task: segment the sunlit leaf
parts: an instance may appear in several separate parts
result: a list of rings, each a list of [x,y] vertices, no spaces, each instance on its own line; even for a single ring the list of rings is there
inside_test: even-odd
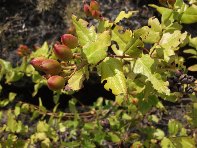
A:
[[[127,90],[126,85],[126,80],[124,75],[123,72],[122,64],[120,60],[112,58],[106,58],[101,64],[101,82],[104,82],[106,79],[106,84],[104,85],[105,89],[109,90],[111,89],[113,94],[117,95],[122,94],[126,94]]]
[[[189,54],[197,55],[197,50],[193,49],[187,49],[182,52]]]
[[[188,8],[187,8],[185,12],[183,13],[181,18],[181,22],[187,24],[196,23],[197,21],[197,6],[193,4]]]
[[[77,17],[73,15],[72,17],[73,23],[76,29],[77,36],[79,40],[80,45],[83,46],[91,42],[94,42],[96,39],[96,35],[95,28],[93,26],[89,28],[87,27],[88,23],[85,21],[81,19],[77,20]]]
[[[20,114],[20,107],[19,106],[15,106],[15,108],[14,113],[16,117]]]
[[[151,17],[150,19],[149,17],[148,24],[148,25],[152,27],[150,28],[156,32],[161,32],[162,30],[161,24],[160,23],[158,19],[153,17]]]
[[[121,140],[115,133],[109,132],[108,134],[110,137],[112,141],[113,142],[117,143],[121,141]]]
[[[12,67],[10,62],[6,61],[2,59],[0,59],[0,81],[6,73],[7,69],[10,69]]]
[[[162,141],[161,142],[161,147],[164,148],[176,148],[171,141],[171,140],[165,137],[164,137]]]
[[[7,125],[9,129],[8,130],[8,131],[15,132],[17,131],[18,125],[14,115],[12,114],[10,110],[9,110],[7,114],[8,117],[7,121]]]
[[[164,48],[174,48],[178,47],[181,43],[186,38],[187,34],[185,31],[185,33],[181,33],[181,31],[177,30],[172,33],[164,33],[159,43],[160,46]]]
[[[168,125],[168,129],[169,135],[174,136],[176,136],[178,133],[178,131],[179,133],[182,127],[182,124],[179,122],[175,120],[171,119],[170,121],[169,119]]]
[[[121,11],[118,15],[116,19],[115,18],[115,23],[117,23],[124,19],[125,18],[130,18],[132,16],[133,12],[131,11],[130,10],[127,14],[125,11]]]
[[[182,34],[181,31],[177,30],[172,33],[164,33],[159,43],[160,46],[162,47],[164,58],[165,61],[168,62],[171,56],[175,55],[175,52],[173,51],[177,50],[178,46],[186,39],[187,34],[186,32]]]
[[[142,55],[142,57],[137,59],[134,65],[134,73],[145,75],[147,78],[152,84],[155,90],[156,89],[159,93],[163,93],[167,95],[171,94],[170,93],[170,90],[168,88],[168,82],[163,81],[160,74],[155,72],[155,71],[152,70],[153,66],[154,68],[154,60],[148,55]]]
[[[37,132],[47,132],[49,130],[49,126],[46,122],[42,121],[39,121],[37,125]]]
[[[68,80],[68,87],[71,88],[71,89],[76,91],[82,88],[83,86],[83,82],[87,77],[88,79],[88,71],[87,67],[84,67],[80,69],[81,70],[76,71],[74,75]]]
[[[42,132],[38,132],[32,135],[31,136],[31,140],[34,141],[38,141],[45,140],[47,137],[46,133]]]
[[[163,139],[165,135],[164,131],[160,130],[161,129],[156,129],[156,130],[153,134],[155,139],[162,140]]]
[[[97,30],[99,33],[104,32],[107,28],[111,28],[113,25],[113,23],[110,23],[109,20],[101,20],[99,23],[99,24],[97,28]]]
[[[126,46],[124,50],[124,53],[128,54],[133,57],[135,57],[133,58],[139,57],[142,52],[138,47],[143,47],[144,44],[143,44],[142,40],[136,37],[132,37],[134,38],[130,38],[130,39]]]
[[[197,64],[196,64],[194,65],[193,65],[189,67],[188,68],[189,71],[197,71]]]
[[[10,92],[9,95],[9,101],[12,102],[15,98],[17,94],[15,93]]]
[[[135,36],[136,36],[141,38],[143,42],[148,43],[155,43],[159,41],[160,37],[160,33],[156,31],[155,31],[151,28],[147,27],[149,26],[145,26],[141,28],[134,31]]]
[[[123,31],[123,28],[119,26],[116,26],[112,31],[112,37],[111,39],[117,43],[119,47],[119,51],[120,50],[124,51],[127,44],[132,36],[132,32],[128,30],[127,30],[122,33],[120,32]]]
[[[197,49],[197,37],[191,38],[190,36],[189,40],[189,44],[192,48],[193,47]]]
[[[49,49],[47,41],[46,43],[45,41],[41,48],[39,48],[34,52],[31,53],[31,58],[40,57],[48,57],[49,53]]]
[[[45,138],[41,143],[41,147],[50,147],[51,143],[49,138]]]
[[[125,120],[131,120],[133,118],[131,116],[126,113],[123,113],[122,118]]]
[[[195,148],[196,147],[194,139],[193,139],[190,137],[176,137],[174,138],[170,138],[170,139],[175,147],[176,148]]]
[[[173,10],[168,8],[162,7],[156,6],[158,5],[150,4],[152,5],[148,5],[154,8],[156,8],[156,9],[162,16],[162,23],[166,23],[166,21],[170,21],[169,18],[172,17],[173,11]],[[173,21],[172,19],[171,21]]]
[[[109,47],[111,43],[111,39],[109,31],[106,31],[102,33],[98,35],[98,36],[96,40],[96,41],[86,44],[83,48],[83,51],[86,57],[89,64],[96,64],[100,61],[104,59],[107,55],[108,45]]]

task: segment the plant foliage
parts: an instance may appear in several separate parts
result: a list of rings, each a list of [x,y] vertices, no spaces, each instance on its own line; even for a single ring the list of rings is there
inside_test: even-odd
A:
[[[192,47],[188,49],[184,49],[184,52],[192,55],[191,58],[196,58],[197,44],[197,39],[188,33],[181,30],[183,28],[182,24],[189,24],[197,22],[197,4],[191,0],[189,5],[181,0],[176,0],[173,5],[168,1],[166,1],[165,7],[150,5],[158,11],[161,15],[161,21],[157,18],[153,17],[148,20],[148,25],[135,30],[125,29],[118,23],[122,20],[131,17],[134,12],[129,12],[121,11],[114,22],[100,15],[99,10],[92,10],[91,15],[97,19],[97,24],[89,26],[88,22],[73,15],[72,20],[76,30],[76,37],[64,39],[73,40],[77,38],[77,45],[73,45],[73,49],[66,49],[72,52],[72,56],[67,60],[58,59],[57,52],[67,45],[62,41],[55,46],[51,47],[45,42],[42,47],[30,53],[26,51],[20,50],[20,55],[23,55],[22,63],[16,67],[12,67],[10,62],[0,59],[0,81],[4,82],[9,85],[22,79],[26,76],[30,78],[34,84],[34,91],[31,96],[35,96],[40,88],[44,85],[49,85],[48,80],[55,75],[65,79],[65,87],[54,91],[54,101],[56,105],[52,111],[46,109],[42,104],[41,100],[46,98],[40,98],[38,106],[19,101],[15,101],[17,94],[13,92],[9,92],[8,98],[1,99],[0,106],[2,109],[9,108],[0,112],[0,118],[2,121],[0,128],[0,146],[5,147],[73,147],[91,147],[106,146],[110,145],[116,147],[161,147],[165,148],[188,147],[196,147],[196,134],[191,134],[185,126],[187,123],[193,129],[197,127],[196,116],[196,79],[192,76],[187,75],[187,69],[177,51],[186,47]],[[77,100],[74,98],[68,101],[69,112],[63,112],[57,109],[59,104],[58,99],[61,94],[72,94],[83,88],[84,81],[90,79],[89,74],[96,73],[101,79],[100,81],[105,89],[115,95],[115,101],[110,101],[105,98],[100,97],[92,106],[86,108],[81,113],[77,107]],[[165,101],[169,103],[181,101],[186,95],[192,100],[188,107],[193,109],[191,113],[186,113],[184,117],[186,124],[176,119],[168,119],[163,126],[159,126],[163,120],[159,113],[166,114],[168,111],[163,104]],[[44,65],[42,61],[31,61],[39,57],[43,57],[54,62]],[[97,2],[92,0],[90,5],[94,5],[96,9],[99,8]],[[191,71],[196,71],[196,64],[188,68]],[[11,110],[8,106],[14,102],[14,106]],[[24,117],[30,115],[30,120],[26,121]],[[58,71],[54,63],[59,64]],[[7,88],[0,87],[0,92]],[[46,71],[48,67],[53,73]],[[54,81],[51,85],[57,85]],[[36,65],[40,68],[36,70]],[[154,114],[157,110],[159,114]],[[53,53],[55,47],[56,53]]]

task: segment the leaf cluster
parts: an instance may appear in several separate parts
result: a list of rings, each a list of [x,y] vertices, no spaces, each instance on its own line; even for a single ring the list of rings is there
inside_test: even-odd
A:
[[[4,121],[1,125],[0,129],[1,139],[1,145],[20,147],[32,147],[40,145],[43,147],[84,147],[113,146],[126,147],[130,146],[135,147],[168,147],[172,148],[179,147],[195,147],[196,143],[195,138],[195,134],[191,135],[187,130],[184,123],[174,119],[170,119],[166,124],[166,129],[162,129],[159,124],[163,117],[151,113],[155,110],[164,113],[168,112],[162,102],[180,102],[184,94],[180,92],[172,92],[169,88],[168,78],[174,76],[176,71],[182,70],[185,74],[188,71],[184,65],[184,59],[177,54],[179,50],[187,45],[195,49],[188,49],[184,52],[193,54],[192,58],[196,58],[196,37],[192,37],[188,32],[182,32],[182,23],[190,24],[196,22],[196,16],[197,8],[196,3],[191,1],[190,6],[181,0],[176,0],[173,6],[169,8],[152,5],[151,6],[157,9],[162,15],[161,22],[158,18],[153,17],[148,20],[148,25],[135,30],[125,29],[117,23],[122,20],[131,17],[136,12],[120,12],[114,22],[106,18],[99,19],[96,25],[89,26],[87,21],[80,19],[73,15],[72,20],[76,30],[79,46],[71,50],[78,57],[68,61],[60,61],[62,65],[65,76],[67,83],[64,90],[54,92],[54,101],[56,105],[52,112],[48,110],[42,105],[41,98],[39,101],[41,105],[37,106],[22,102],[18,102],[13,109],[0,112],[0,119]],[[58,60],[46,42],[41,48],[24,57],[22,64],[15,68],[7,61],[0,59],[0,80],[10,84],[19,80],[26,76],[30,77],[35,84],[32,94],[34,97],[42,85],[46,85],[46,79],[28,63],[35,57],[43,57]],[[110,101],[102,97],[97,100],[94,105],[84,109],[86,111],[80,112],[76,106],[77,100],[73,99],[69,101],[69,112],[66,113],[58,110],[58,101],[60,94],[71,94],[81,89],[85,80],[88,80],[91,73],[95,73],[100,77],[105,89],[115,95],[115,101]],[[190,106],[193,110],[184,116],[187,120],[186,122],[193,128],[197,127],[196,118],[196,94],[194,92],[188,95],[194,103]],[[16,93],[10,92],[9,97],[0,101],[0,107],[7,107],[16,97]],[[30,123],[25,123],[23,114],[30,114],[31,118]],[[195,65],[188,70],[195,71]],[[0,86],[1,90],[5,89]],[[33,120],[35,122],[32,127]],[[72,74],[67,75],[68,72]]]

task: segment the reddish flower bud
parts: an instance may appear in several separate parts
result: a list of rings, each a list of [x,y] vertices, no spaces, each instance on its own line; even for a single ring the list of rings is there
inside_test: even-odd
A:
[[[64,45],[59,44],[55,44],[53,49],[54,53],[58,59],[63,60],[70,60],[74,57],[73,56],[71,49]]]
[[[93,10],[99,10],[100,7],[97,1],[93,0],[91,0],[90,5],[90,9]]]
[[[33,61],[32,59],[30,63],[36,70],[43,71],[41,67],[42,62],[47,59],[44,57],[36,57],[38,58],[34,58]]]
[[[101,17],[101,15],[100,11],[94,10],[93,9],[92,14],[93,18],[98,19],[102,18]]]
[[[77,37],[76,37],[71,34],[65,34],[61,36],[61,42],[65,45],[71,49],[72,49],[78,46],[78,41]]]
[[[17,50],[17,55],[21,56],[22,58],[23,54],[23,53],[19,50]]]
[[[83,8],[86,15],[87,16],[91,16],[90,7],[88,4],[84,4],[84,7]]]
[[[17,54],[20,56],[26,56],[30,54],[30,52],[29,48],[25,45],[20,45],[17,50]]]
[[[44,60],[40,66],[42,70],[43,71],[47,74],[55,75],[60,73],[61,69],[61,66],[59,62],[55,60],[51,59],[46,59],[48,60]]]
[[[64,87],[65,83],[65,79],[63,77],[56,75],[55,76],[51,76],[47,81],[48,88],[51,90],[57,91],[58,90],[62,89]]]

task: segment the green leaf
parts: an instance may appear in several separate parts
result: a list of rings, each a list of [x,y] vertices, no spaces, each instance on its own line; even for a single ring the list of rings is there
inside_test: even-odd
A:
[[[179,46],[186,38],[187,37],[187,33],[186,32],[182,34],[181,31],[177,30],[172,33],[168,33],[170,32],[167,33],[164,33],[159,43],[160,46],[164,48],[175,48]]]
[[[62,145],[69,148],[77,148],[81,146],[80,142],[76,141],[71,141],[73,142],[63,142]]]
[[[187,49],[182,52],[189,54],[197,55],[197,50],[193,49]]]
[[[148,117],[148,121],[149,120],[152,122],[158,123],[159,122],[159,118],[155,115],[152,115]],[[158,101],[158,103],[159,103],[159,102]]]
[[[101,145],[103,142],[106,136],[106,133],[108,132],[102,131],[104,132],[98,131],[96,132],[95,133],[94,140]]]
[[[132,16],[133,12],[131,11],[130,10],[127,14],[125,11],[121,11],[115,20],[115,23],[118,23],[119,22],[125,18],[130,18]]]
[[[151,107],[155,107],[158,103],[159,101],[157,97],[158,96],[150,95],[149,94],[148,98],[143,98],[139,99],[139,103],[137,104],[139,104],[138,108],[141,113],[144,114],[145,114],[153,108]],[[145,88],[147,89],[151,88],[153,87],[151,87],[150,86]],[[149,90],[148,92],[150,92]]]
[[[9,69],[6,74],[6,83],[9,83],[17,81],[23,77],[23,73],[22,73],[18,71],[16,70],[18,69]]]
[[[127,120],[131,120],[133,118],[131,116],[126,113],[123,113],[122,118],[122,119]]]
[[[108,133],[108,134],[110,137],[112,141],[112,142],[119,143],[121,140],[117,135],[111,132]]]
[[[182,23],[189,24],[196,23],[197,21],[197,6],[193,4],[188,8],[187,8],[185,12],[182,14],[181,21]]]
[[[36,51],[31,53],[31,57],[29,58],[43,57],[48,57],[49,55],[49,49],[47,41],[46,43],[45,41],[41,48],[37,49]]]
[[[9,95],[9,101],[12,102],[15,98],[17,94],[15,93],[10,92]]]
[[[169,25],[165,27],[165,32],[169,32],[172,33],[177,30],[181,30],[182,28],[182,24],[181,26],[178,22],[174,22]]]
[[[181,31],[177,30],[172,33],[166,32],[168,33],[164,33],[159,43],[159,45],[162,47],[164,59],[167,63],[169,61],[171,56],[175,55],[175,52],[173,51],[177,50],[179,45],[186,39],[187,35],[187,33],[186,32],[182,34]]]
[[[37,125],[37,132],[47,132],[49,129],[49,125],[44,121],[39,121]]]
[[[166,22],[172,21],[172,22],[174,21],[169,18],[172,16],[173,12],[173,10],[168,8],[162,7],[156,6],[158,5],[151,4],[148,6],[155,8],[156,8],[156,9],[162,16],[162,23],[166,24]]]
[[[193,65],[189,67],[188,68],[189,71],[197,71],[197,64],[196,64],[194,65]]]
[[[91,42],[94,42],[96,39],[96,35],[95,28],[93,26],[89,28],[87,28],[88,23],[85,21],[81,19],[77,20],[77,17],[73,15],[72,17],[73,23],[76,29],[76,31],[80,45],[83,46]]]
[[[151,25],[151,29],[156,32],[162,32],[162,28],[160,23],[158,19],[153,17],[151,17],[150,19],[149,17],[148,24],[150,27]]]
[[[39,89],[45,84],[46,84],[46,79],[45,81],[42,77],[42,81],[41,79],[39,83],[38,81],[38,83],[34,85],[34,90],[32,94],[33,97],[37,94]]]
[[[59,122],[59,128],[60,132],[65,132],[66,130],[66,129],[65,125],[61,122],[60,124]]]
[[[96,124],[91,122],[92,123],[85,123],[84,125],[84,129],[87,130],[92,130],[96,128]]]
[[[109,47],[111,43],[111,39],[110,32],[108,31],[106,31],[104,32],[100,34],[99,34],[95,42],[92,42],[87,44],[83,47],[83,51],[86,57],[89,64],[96,64],[100,61],[104,59],[107,55],[108,45]]]
[[[116,41],[119,47],[119,51],[120,50],[124,51],[127,44],[132,36],[132,32],[128,30],[124,31],[126,32],[121,33],[122,30],[123,32],[123,28],[119,26],[116,26],[112,31],[112,36],[111,40],[115,41],[115,43]]]
[[[160,130],[161,129],[156,129],[156,130],[153,134],[155,139],[160,140],[162,140],[163,139],[165,135],[164,131]]]
[[[159,6],[153,4],[149,4],[150,7],[156,8],[157,11],[161,14],[166,13],[164,12],[173,11],[171,9],[163,7],[159,7]]]
[[[143,147],[143,145],[140,141],[136,141],[132,144],[131,148],[138,148]]]
[[[126,85],[126,81],[125,77],[123,73],[123,69],[121,61],[117,59],[111,58],[106,58],[101,64],[101,81],[104,82],[105,80],[107,81],[105,85],[104,86],[106,90],[110,90],[111,89],[113,94],[117,95],[122,94],[126,94],[127,90]]]
[[[50,147],[51,143],[49,138],[45,138],[41,143],[41,147],[43,148],[47,148]]]
[[[12,114],[10,110],[9,110],[7,114],[8,118],[7,121],[7,125],[9,129],[8,131],[15,132],[17,131],[18,125],[16,119],[15,121],[15,116]]]
[[[20,67],[13,68],[10,62],[8,62],[2,59],[0,59],[0,81],[3,77],[4,76],[5,76],[6,82],[7,83],[14,82],[18,80],[23,77],[23,73],[20,72]]]
[[[83,86],[83,82],[87,77],[88,79],[88,69],[86,65],[85,67],[84,67],[77,71],[75,73],[68,81],[68,87],[75,91],[76,91],[82,88]]]
[[[162,141],[161,142],[161,147],[164,148],[176,148],[171,141],[171,140],[165,137],[164,137]]]
[[[168,131],[170,136],[176,136],[178,133],[178,131],[179,133],[182,127],[182,124],[179,122],[173,119],[171,119],[170,121],[169,119],[168,126]]]
[[[98,27],[97,28],[97,32],[99,33],[104,32],[107,28],[111,28],[113,25],[113,23],[110,23],[109,20],[101,20],[99,23]]]
[[[142,52],[138,47],[143,47],[144,44],[143,43],[139,38],[135,37],[134,37],[132,38],[131,38],[129,42],[127,44],[124,50],[125,53],[130,55],[131,56],[135,58],[139,57]]]
[[[184,4],[183,0],[176,0],[175,4],[174,5],[175,8],[181,8]]]
[[[36,141],[34,142],[39,141],[41,141],[46,139],[47,137],[46,133],[42,132],[38,132],[36,133],[32,135],[31,134],[31,139],[30,137],[31,141]]]
[[[155,63],[153,59],[148,55],[144,55],[143,53],[142,57],[137,59],[135,64],[134,67],[134,73],[139,74],[145,75],[147,78],[152,84],[155,90],[156,89],[159,93],[163,93],[167,95],[171,94],[170,93],[170,90],[168,88],[168,82],[163,81],[160,74],[155,72],[154,70],[153,72],[154,63]]]
[[[6,61],[2,59],[0,59],[0,81],[6,73],[8,69],[12,68],[11,63]]]
[[[145,26],[141,28],[134,31],[135,37],[141,37],[142,41],[146,43],[155,43],[159,41],[160,37],[160,33],[155,31],[151,28],[147,27],[149,26]]]
[[[89,138],[87,141],[85,140],[82,145],[84,146],[82,147],[89,148],[96,148],[96,145],[90,141],[89,142]]]
[[[190,36],[189,40],[189,44],[192,48],[193,47],[197,49],[197,37],[191,38]]]
[[[178,137],[174,138],[170,138],[170,139],[175,147],[176,148],[195,148],[196,147],[194,139],[193,139],[190,137]]]
[[[175,53],[173,49],[171,48],[162,48],[164,57],[164,61],[169,62],[170,61],[170,57],[174,55],[175,55]]]
[[[16,117],[20,114],[20,106],[15,106],[15,108],[14,113]]]

